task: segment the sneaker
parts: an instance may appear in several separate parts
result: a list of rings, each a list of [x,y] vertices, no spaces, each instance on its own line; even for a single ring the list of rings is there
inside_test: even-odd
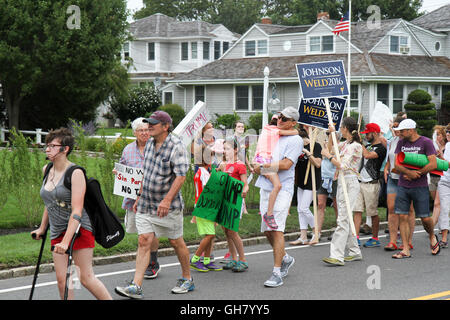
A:
[[[175,294],[181,294],[189,292],[194,290],[195,289],[195,285],[194,284],[193,279],[189,280],[185,279],[181,278],[183,279],[178,279],[177,282],[176,286],[170,291]]]
[[[156,263],[152,261],[145,272],[144,277],[146,279],[152,279],[156,278],[160,270],[160,266],[158,262],[156,262]]]
[[[291,266],[295,263],[295,259],[291,256],[290,255],[286,262],[283,258],[280,271],[281,273],[281,277],[283,278],[287,276],[288,275],[288,271]]]
[[[371,238],[364,243],[364,247],[369,247],[367,248],[374,247],[379,247],[380,245],[380,241],[378,240],[376,240],[372,238]]]
[[[239,261],[230,269],[234,272],[243,272],[247,270],[248,270],[248,262],[240,261]]]
[[[344,261],[346,262],[357,261],[361,261],[362,259],[362,255],[358,254],[356,255],[351,255],[344,257]]]
[[[127,297],[134,299],[140,299],[144,298],[142,288],[134,283],[132,280],[126,287],[116,287],[115,290],[116,293],[122,296]]]
[[[269,228],[274,229],[272,230],[278,229],[278,225],[276,224],[275,219],[273,215],[267,215],[267,213],[266,212],[263,216],[263,219],[266,224]]]
[[[210,261],[213,262],[215,261],[214,254],[211,254],[210,257]],[[200,262],[201,260],[203,263],[204,258],[204,254],[203,252],[200,258]]]
[[[235,260],[230,260],[223,268],[224,270],[228,270],[233,268],[237,263]]]
[[[325,258],[323,260],[325,263],[337,266],[343,266],[345,265],[344,261],[341,261],[337,259],[329,257]]]
[[[264,282],[264,286],[269,287],[278,287],[282,285],[283,285],[283,281],[281,276],[276,274],[277,273],[272,273],[271,277],[267,280]]]
[[[359,247],[361,246],[361,242],[359,238],[357,238],[357,242]]]
[[[227,252],[224,256],[223,260],[220,261],[220,263],[224,264],[228,264],[231,259],[231,255],[230,252]]]
[[[191,268],[201,272],[207,272],[210,270],[202,263],[204,262],[198,261],[194,263],[191,262],[190,266]]]
[[[212,262],[211,262],[208,264],[203,266],[205,267],[210,271],[221,271],[224,269],[221,267],[216,265]]]

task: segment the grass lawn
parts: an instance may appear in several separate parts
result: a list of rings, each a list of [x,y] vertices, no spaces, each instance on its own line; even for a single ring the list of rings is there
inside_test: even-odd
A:
[[[36,263],[41,243],[42,242],[33,240],[28,232],[0,236],[0,269],[31,265]],[[258,213],[258,209],[249,209],[249,214],[245,214],[241,220],[239,232],[242,238],[247,238],[262,235],[260,231],[260,223],[261,219]],[[124,240],[114,247],[110,249],[105,249],[97,245],[94,251],[94,256],[106,256],[124,253],[135,252],[137,248],[137,234],[126,234]],[[196,225],[190,223],[192,216],[188,215],[184,217],[184,238],[187,244],[197,244],[201,239],[197,231]],[[291,207],[286,226],[286,232],[295,232],[299,231],[298,218],[296,207]],[[335,216],[332,208],[327,206],[323,230],[329,229],[335,226]],[[50,241],[48,236],[46,243],[46,247],[42,259],[42,263],[48,263],[52,262],[52,256],[50,250]],[[221,227],[217,227],[217,241],[224,241],[225,237]],[[171,247],[167,239],[160,238],[160,248],[167,247]],[[380,207],[379,212],[381,221],[385,221],[385,209]]]

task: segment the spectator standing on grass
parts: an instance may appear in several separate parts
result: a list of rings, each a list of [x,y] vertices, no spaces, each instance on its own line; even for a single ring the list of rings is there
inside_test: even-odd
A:
[[[144,160],[144,152],[147,141],[150,137],[149,132],[149,127],[147,122],[144,122],[146,119],[141,117],[134,120],[131,125],[136,140],[127,145],[123,150],[119,163],[131,167],[143,169]],[[157,260],[157,256],[159,244],[159,239],[155,237],[151,245],[150,261],[143,278],[152,279],[156,278],[160,270],[159,264]],[[125,228],[128,233],[137,233],[135,217],[136,213],[134,212],[133,207],[135,200],[130,198],[124,198],[122,205],[122,208],[126,210],[125,221]],[[114,169],[112,173],[116,174],[117,173]]]
[[[409,245],[407,245],[410,232],[410,227],[408,221],[408,216],[411,204],[412,203],[414,207],[416,217],[420,218],[423,226],[429,237],[432,256],[440,253],[439,241],[433,230],[434,226],[432,217],[430,217],[429,204],[429,191],[427,179],[427,174],[437,168],[436,156],[436,152],[431,139],[419,135],[416,130],[416,122],[410,119],[404,119],[395,130],[400,131],[400,137],[403,139],[398,142],[395,152],[397,157],[400,152],[408,152],[426,155],[429,162],[427,165],[417,170],[407,168],[395,162],[395,168],[400,175],[395,203],[395,213],[399,215],[400,219],[400,234],[404,245],[402,250],[391,257],[397,259],[402,259],[411,257]]]
[[[73,170],[71,181],[71,191],[64,186],[64,176],[69,167],[75,165],[66,158],[73,149],[75,141],[69,129],[62,128],[50,131],[45,140],[46,144],[45,150],[47,157],[53,164],[42,184],[40,193],[45,205],[40,227],[32,232],[39,241],[50,223],[50,231],[51,245],[54,246],[53,259],[58,288],[62,300],[64,296],[68,258],[67,251],[79,224],[81,224],[79,235],[74,242],[73,251],[73,256],[75,263],[79,270],[79,278],[82,285],[99,300],[112,300],[111,296],[101,281],[95,277],[92,265],[95,242],[89,217],[84,208],[84,197],[86,190],[86,179],[82,169]],[[73,289],[69,288],[68,293],[68,300],[73,299]],[[45,174],[47,165],[42,169]]]
[[[397,191],[399,175],[395,168],[395,152],[398,142],[400,139],[400,132],[395,130],[404,118],[399,116],[394,119],[392,126],[393,130],[393,138],[388,141],[388,151],[387,149],[388,160],[384,169],[384,177],[387,187],[387,201],[388,215],[389,243],[383,249],[387,251],[394,251],[398,249],[397,243],[397,239],[399,228],[399,216],[395,214],[394,208]],[[412,205],[409,213],[410,235],[407,242],[410,244],[410,249],[412,249],[412,238],[415,221],[414,211]]]
[[[366,215],[371,217],[372,221],[372,237],[368,241],[364,243],[364,247],[379,247],[380,243],[378,236],[379,227],[378,204],[380,189],[380,169],[386,156],[386,149],[381,142],[380,127],[375,123],[368,123],[365,128],[361,133],[366,135],[366,140],[370,143],[366,146],[363,145],[363,160],[359,178],[360,182],[360,190],[354,206],[354,221],[359,245],[359,227],[361,223],[364,207],[366,210]]]
[[[359,170],[362,159],[362,148],[356,120],[350,117],[347,117],[343,119],[340,129],[342,136],[346,140],[337,144],[338,146],[341,161],[338,161],[335,156],[331,156],[329,150],[333,149],[332,146],[334,142],[330,138],[324,155],[337,167],[337,175],[344,175],[338,179],[337,199],[338,211],[337,226],[332,238],[330,246],[330,256],[323,259],[325,263],[338,266],[343,266],[346,261],[353,261],[362,260],[361,250],[358,245],[356,236],[352,235],[349,215],[347,211],[347,206],[342,183],[346,183],[347,194],[350,201],[349,206],[352,211],[356,201],[350,199],[356,199],[359,193],[360,187],[358,180]],[[329,125],[329,132],[335,131],[334,126]],[[344,256],[347,248],[349,252],[348,256]]]
[[[183,210],[184,204],[180,190],[186,178],[186,174],[189,168],[189,161],[186,150],[180,139],[171,134],[172,126],[172,119],[165,111],[156,111],[146,120],[149,124],[151,138],[147,142],[144,155],[144,174],[140,192],[134,206],[136,210],[136,225],[139,236],[139,241],[136,259],[136,268],[133,280],[125,287],[116,287],[115,291],[120,295],[131,298],[138,299],[143,298],[142,283],[149,259],[151,243],[155,237],[167,237],[177,256],[180,263],[182,276],[171,291],[178,294],[190,292],[195,288],[190,272],[189,251],[183,238]]]
[[[255,168],[255,172],[260,175],[255,185],[260,188],[260,212],[266,212],[268,207],[269,197],[273,187],[272,183],[263,175],[268,172],[278,174],[282,186],[279,192],[275,202],[273,214],[278,228],[274,230],[268,227],[264,221],[261,221],[261,232],[264,232],[273,250],[274,262],[271,277],[263,284],[267,287],[277,287],[283,285],[283,279],[287,276],[289,268],[295,263],[295,259],[287,254],[285,250],[284,233],[287,218],[294,190],[295,172],[295,166],[303,149],[303,139],[298,135],[280,136],[272,156],[272,162],[260,165]],[[282,130],[289,130],[295,127],[299,118],[299,113],[297,109],[293,107],[287,107],[281,111],[277,121],[277,127]]]

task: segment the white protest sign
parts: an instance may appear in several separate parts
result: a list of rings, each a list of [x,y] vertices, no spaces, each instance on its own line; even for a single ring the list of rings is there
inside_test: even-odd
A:
[[[117,163],[115,163],[115,169],[117,172],[115,178],[113,194],[125,197],[127,198],[136,199],[141,186],[141,182],[143,178],[143,168],[136,168]]]
[[[173,133],[179,137],[182,141],[185,146],[188,146],[205,125],[211,118],[204,102],[198,101],[193,108],[183,119],[173,131]]]
[[[377,101],[374,109],[371,114],[370,119],[370,123],[375,123],[379,125],[382,133],[388,133],[389,131],[389,127],[390,123],[393,121],[393,114],[389,107],[385,105],[381,102]]]

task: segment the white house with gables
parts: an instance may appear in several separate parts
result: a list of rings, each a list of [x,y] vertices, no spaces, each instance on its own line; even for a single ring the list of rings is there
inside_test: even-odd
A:
[[[135,21],[130,24],[129,30],[133,37],[132,41],[125,43],[122,52],[122,59],[124,64],[128,58],[132,61],[132,66],[128,69],[132,83],[151,82],[158,78],[163,85],[167,79],[171,79],[176,75],[184,74],[219,59],[241,36],[232,32],[220,24],[212,24],[201,21],[179,21],[163,14],[158,13]],[[168,91],[165,96],[164,100],[172,100]]]
[[[244,120],[254,113],[262,111],[263,91],[263,71],[266,66],[270,69],[269,100],[275,91],[280,102],[276,105],[269,104],[269,110],[280,110],[287,106],[297,106],[301,97],[295,64],[320,61],[343,60],[347,71],[348,55],[348,32],[344,32],[337,36],[332,32],[338,21],[329,19],[325,15],[312,25],[291,26],[273,25],[268,18],[254,25],[219,59],[186,73],[178,75],[167,81],[168,85],[163,87],[163,92],[170,92],[174,103],[180,104],[188,112],[199,99],[206,102],[211,114],[237,113]],[[420,88],[429,92],[438,110],[444,94],[450,90],[450,4],[409,22],[402,19],[382,20],[378,26],[364,21],[352,23],[351,46],[351,107],[356,109],[361,102],[363,116],[368,119],[377,101],[381,101],[390,107],[393,112],[401,111],[409,93],[415,89]]]

